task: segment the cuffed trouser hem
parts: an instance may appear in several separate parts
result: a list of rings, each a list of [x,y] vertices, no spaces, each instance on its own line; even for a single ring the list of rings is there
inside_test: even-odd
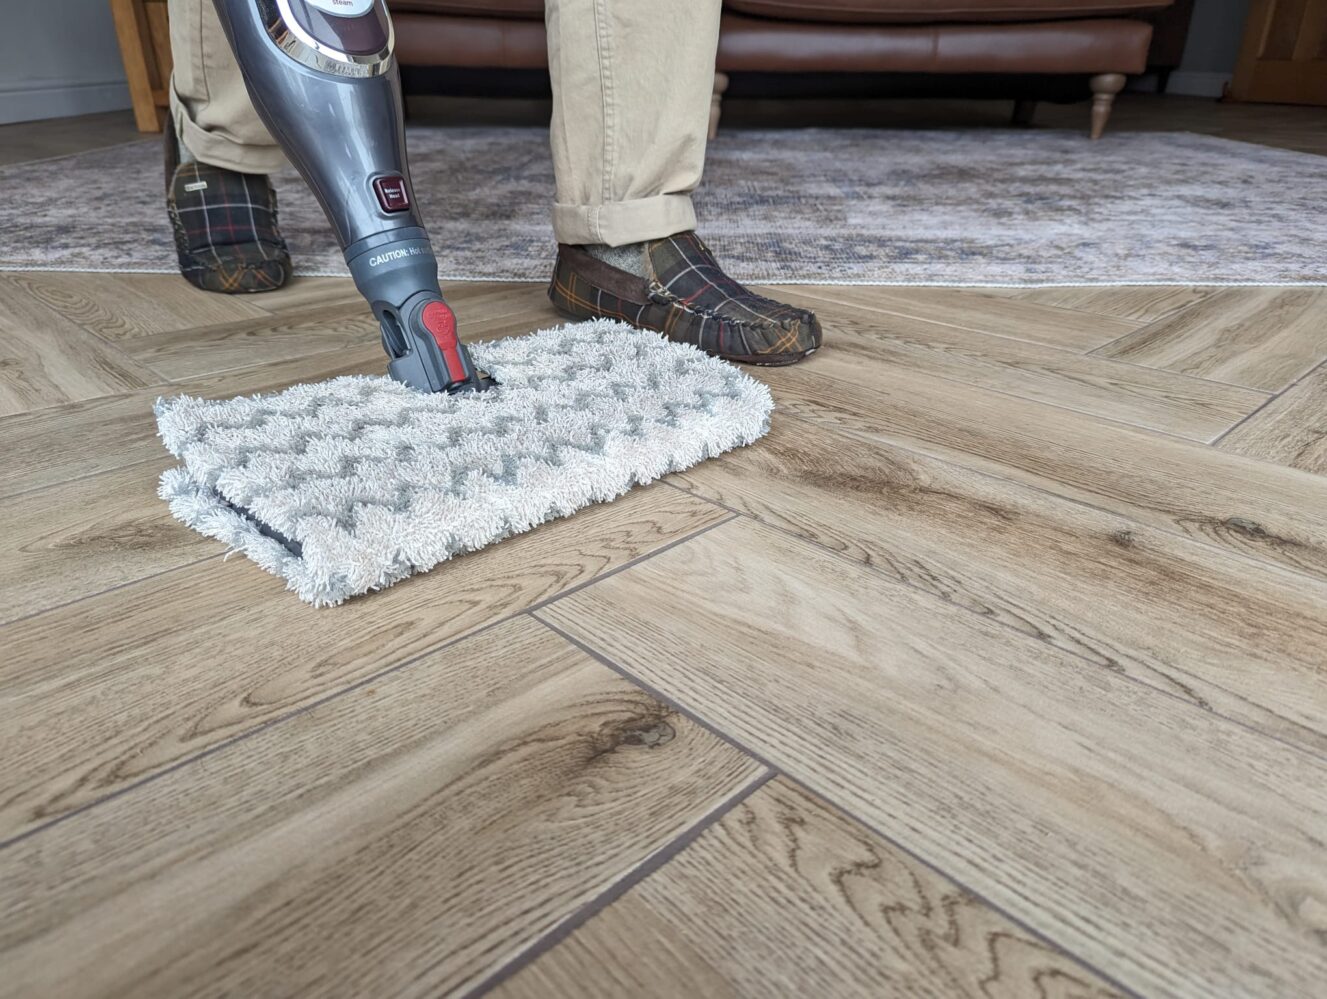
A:
[[[170,111],[178,139],[198,161],[206,164],[247,174],[272,174],[286,163],[284,152],[277,146],[258,146],[240,143],[219,132],[205,130],[192,121],[183,100],[178,96],[172,83],[170,94]]]
[[[653,197],[594,205],[555,204],[553,210],[553,229],[558,242],[572,245],[603,244],[618,246],[660,238],[696,228],[696,216],[689,194],[665,194]]]

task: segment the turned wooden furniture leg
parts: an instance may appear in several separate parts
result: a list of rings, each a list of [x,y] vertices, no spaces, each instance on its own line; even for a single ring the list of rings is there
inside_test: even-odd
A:
[[[1038,102],[1034,100],[1020,99],[1015,101],[1010,123],[1018,126],[1027,126],[1031,124]]]
[[[728,86],[729,80],[727,74],[720,72],[715,72],[708,131],[708,138],[712,140],[717,136],[718,125],[721,113],[721,105],[722,97]]]
[[[1095,140],[1101,137],[1110,115],[1115,96],[1122,88],[1127,78],[1121,73],[1105,73],[1095,75],[1090,79],[1089,84],[1093,95],[1091,115],[1091,139]]]

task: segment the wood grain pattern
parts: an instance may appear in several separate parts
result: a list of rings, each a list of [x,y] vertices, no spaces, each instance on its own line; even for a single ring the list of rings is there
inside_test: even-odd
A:
[[[1312,472],[1327,475],[1327,367],[1321,365],[1221,439],[1217,446],[1223,450]]]
[[[312,308],[290,316],[265,316],[216,326],[185,329],[121,341],[120,346],[137,361],[167,380],[195,379],[220,372],[333,351],[352,349],[376,342],[378,323],[358,302]]]
[[[275,579],[244,559],[206,561],[0,628],[0,701],[8,715],[0,753],[0,839],[7,838],[113,793],[378,672],[549,598],[730,516],[725,511],[663,485],[635,491],[610,505],[594,507],[412,578],[368,599],[353,601],[328,613],[302,605]],[[181,544],[191,533],[180,525]]]
[[[184,329],[122,341],[120,345],[130,356],[168,380],[194,379],[224,371],[378,343],[378,324],[360,300],[304,309],[209,327]],[[526,292],[509,309],[472,307],[462,295],[454,296],[465,340],[485,339],[527,332],[563,322],[542,292],[537,297]]]
[[[198,326],[204,327],[265,317],[268,313],[256,303],[257,296],[211,294],[200,291],[177,274],[125,274],[71,272],[16,272],[9,276],[14,284],[35,300],[86,331],[113,342]]]
[[[266,313],[276,315],[295,313],[309,308],[343,303],[364,302],[350,277],[323,277],[295,276],[282,288],[255,296],[257,303]]]
[[[9,274],[0,274],[0,416],[142,387],[159,380],[147,367],[89,334],[28,296]]]
[[[1267,400],[1268,394],[1149,368],[1082,355],[1021,340],[992,336],[918,319],[807,298],[794,289],[784,291],[785,298],[817,309],[834,351],[880,361],[1116,421],[1137,425],[1205,442],[1212,439]]]
[[[996,295],[988,295],[979,289],[831,286],[797,286],[798,295],[948,325],[962,329],[1014,338],[1077,351],[1087,351],[1137,330],[1141,323],[1116,317],[1063,309]],[[764,288],[763,292],[777,298],[780,288]]]
[[[498,999],[545,999],[549,997],[691,996],[734,997],[870,995],[880,997],[1047,997],[1103,999],[1122,995],[1099,978],[889,843],[780,778],[756,791],[706,831],[693,845],[550,951],[489,994]]]
[[[1320,837],[1327,820],[1327,760],[1202,712],[1107,670],[1085,670],[1065,654],[974,614],[879,578],[800,540],[739,519],[544,608],[536,615],[577,637],[975,892],[1137,993],[1200,997],[1313,995],[1327,972],[1327,878]]]
[[[221,548],[167,522],[146,491],[163,458],[150,413],[158,394],[233,395],[383,367],[376,331],[347,278],[303,278],[264,296],[209,296],[171,274],[0,273],[0,619],[23,609],[0,633],[0,995],[440,995],[502,978],[504,995],[870,995],[1097,998],[1112,984],[1126,994],[1201,998],[1316,995],[1327,976],[1324,862],[1327,478],[1317,473],[1326,350],[1321,289],[1151,288],[773,288],[853,325],[796,370],[752,369],[780,399],[768,440],[333,611],[310,611],[244,559],[178,563]],[[1327,154],[1327,134],[1305,109],[1133,95],[1114,110],[1112,129],[1177,127]],[[444,283],[468,339],[512,335],[560,322],[540,283]],[[133,139],[131,114],[0,126],[0,164]],[[1003,126],[1007,108],[927,101],[865,106],[811,100],[777,107],[816,126],[866,115],[932,125],[939,114]],[[551,599],[537,614],[609,654],[734,741],[728,746],[555,638],[522,613]],[[414,115],[446,101],[445,119],[495,121],[492,104],[416,97]],[[741,757],[740,743],[815,787],[810,797]],[[1081,128],[1083,108],[1042,105],[1041,124]],[[1282,392],[1207,447],[1169,435],[1212,438],[1269,391]],[[511,122],[548,108],[506,101],[497,116]],[[159,354],[174,383],[124,352]],[[727,113],[755,121],[761,110],[739,101]]]
[[[1318,477],[1221,452],[1213,448],[962,385],[890,364],[834,350],[831,344],[803,365],[765,374],[784,412],[858,436],[923,452],[1108,510],[1209,544],[1320,577],[1327,576],[1327,483]]]
[[[762,775],[760,767],[710,733],[679,716],[528,619],[517,619],[334,699],[0,853],[0,996],[439,995],[463,988],[512,956]]]
[[[696,493],[840,553],[862,566],[1082,658],[1081,669],[1103,668],[1133,677],[1198,706],[1327,754],[1327,586],[1092,508],[910,451],[841,437],[815,425],[776,417],[771,433],[758,445],[674,476],[672,481]]]
[[[152,460],[0,501],[0,521],[6,528],[0,539],[0,623],[77,599],[138,579],[218,554],[218,544],[194,532],[183,530],[157,495],[157,481],[168,460]]]
[[[1323,331],[1327,326],[1327,290],[1309,288],[1229,288],[1217,290],[1198,303],[1098,349],[1096,354],[1211,379],[1271,391],[1279,391],[1323,359]]]
[[[382,372],[384,354],[377,344],[245,369],[181,383],[162,383],[128,392],[0,418],[0,437],[5,440],[6,461],[0,464],[0,497],[95,474],[167,455],[156,433],[153,405],[158,397],[185,394],[214,398],[278,390],[297,382],[322,380],[346,374]]]
[[[1166,286],[1108,286],[1104,287],[1057,287],[983,290],[989,294],[993,292],[1031,303],[1149,323],[1202,300],[1216,289],[1200,287]]]

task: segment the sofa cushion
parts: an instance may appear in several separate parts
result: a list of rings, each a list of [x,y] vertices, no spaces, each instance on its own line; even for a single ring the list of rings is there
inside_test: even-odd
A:
[[[993,24],[870,25],[851,29],[831,23],[807,24],[724,13],[717,60],[719,71],[801,72],[1006,73],[1061,74],[1136,73],[1144,70],[1152,26],[1138,19],[1085,19]]]
[[[393,13],[402,12],[541,20],[544,18],[544,0],[388,0],[388,7]]]
[[[1126,15],[1158,10],[1170,6],[1171,0],[725,0],[726,9],[746,14],[790,20],[850,23],[955,23],[1039,21],[1069,18]]]

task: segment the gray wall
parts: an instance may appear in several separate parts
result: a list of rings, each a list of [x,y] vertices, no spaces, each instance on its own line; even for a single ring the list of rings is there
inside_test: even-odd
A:
[[[1249,6],[1249,0],[1196,0],[1188,37],[1181,64],[1171,77],[1169,92],[1207,96],[1220,96],[1223,84],[1231,79],[1242,39],[1243,29]]]
[[[0,123],[56,117],[128,108],[130,104],[108,0],[0,0],[4,23],[0,30]]]

